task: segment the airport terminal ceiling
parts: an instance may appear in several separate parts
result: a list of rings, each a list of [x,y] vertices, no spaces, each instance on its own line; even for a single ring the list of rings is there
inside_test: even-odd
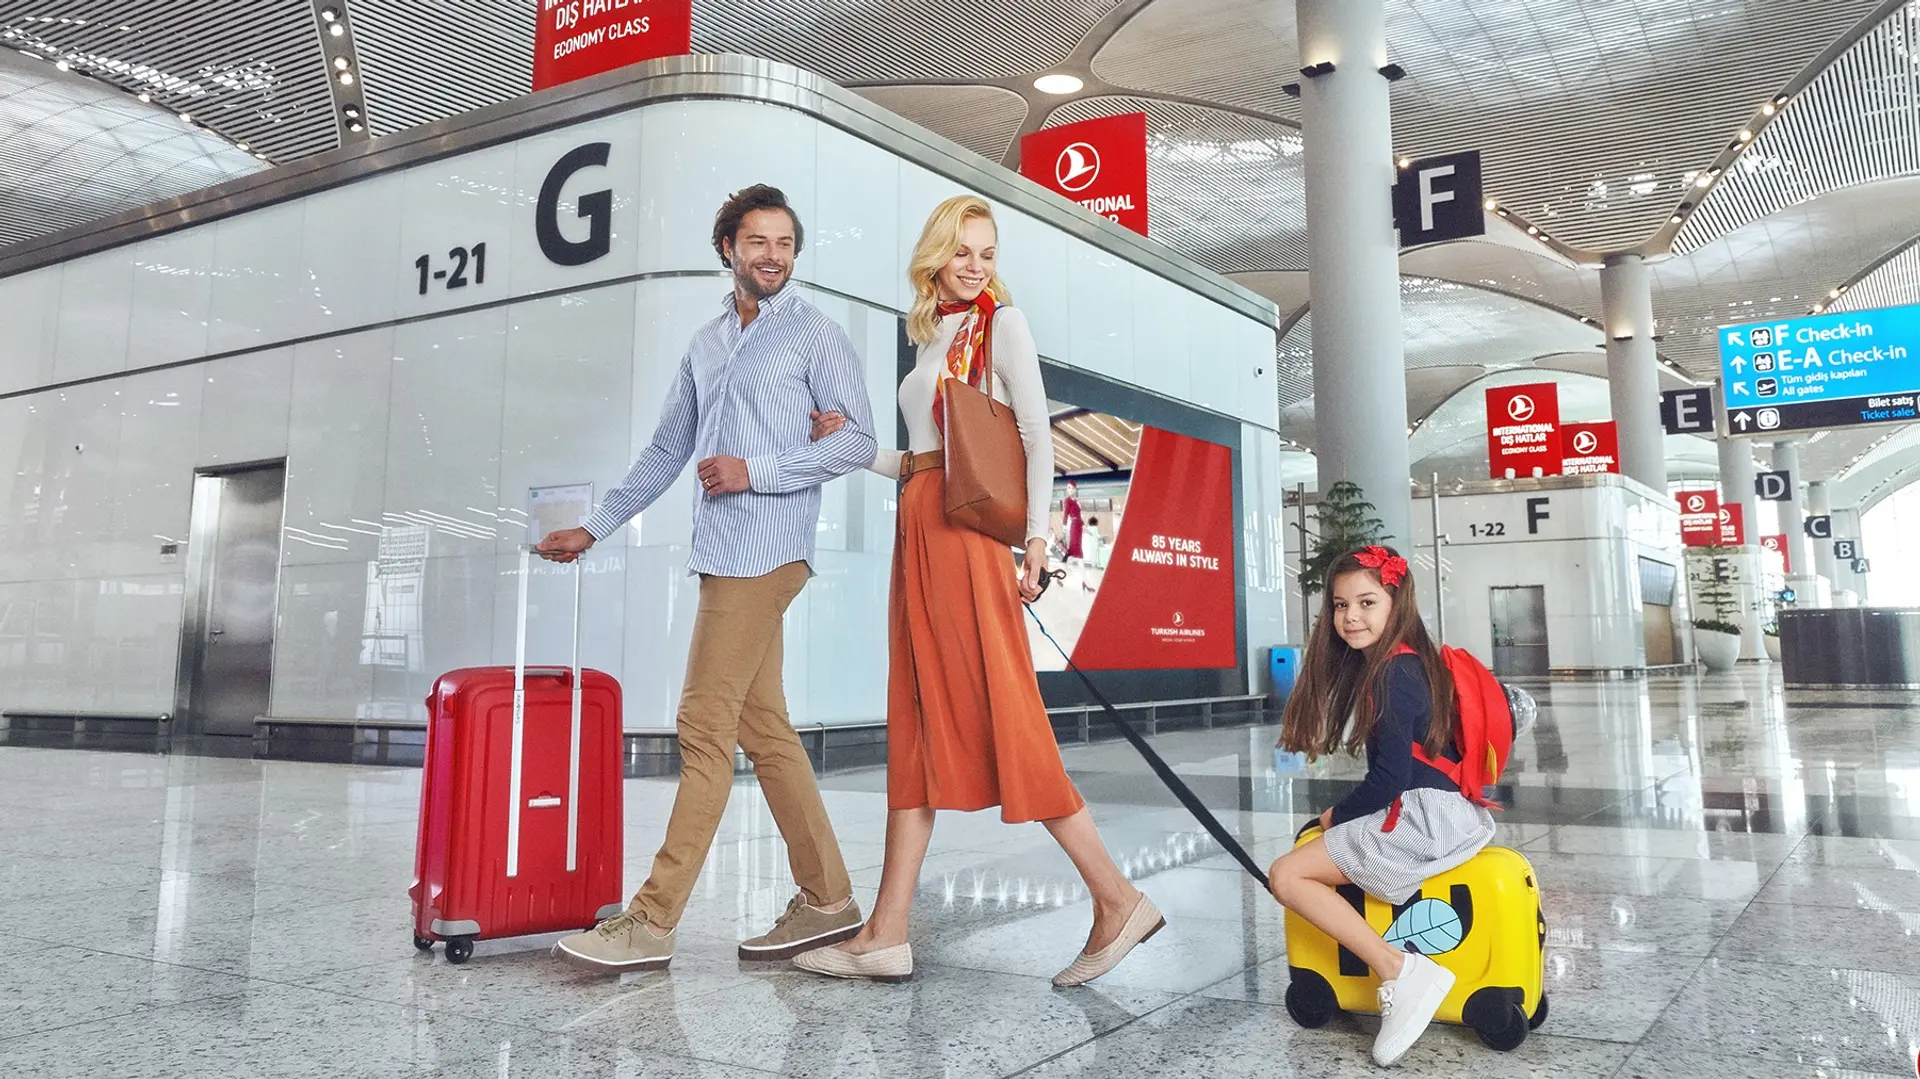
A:
[[[1559,380],[1575,411],[1605,402],[1597,261],[1608,252],[1641,251],[1652,264],[1665,387],[1713,377],[1717,324],[1920,302],[1920,0],[1662,0],[1601,4],[1563,0],[1387,0],[1390,60],[1407,71],[1391,88],[1396,152],[1408,157],[1478,149],[1492,210],[1487,237],[1406,251],[1402,259],[1415,471],[1478,473],[1465,416],[1483,386],[1527,378]],[[814,69],[988,158],[1016,165],[1019,136],[1046,126],[1136,109],[1149,114],[1149,180],[1154,238],[1278,302],[1284,315],[1278,360],[1286,438],[1312,449],[1310,344],[1299,103],[1286,89],[1300,80],[1292,0],[981,0],[969,7],[968,47],[956,47],[950,8],[911,0],[694,0],[696,51],[753,53]],[[534,2],[516,0],[0,0],[0,245],[72,226],[146,202],[517,97],[530,86]],[[1839,476],[1839,503],[1874,502],[1920,474],[1920,427],[1836,430],[1802,449],[1810,476]],[[1668,439],[1670,472],[1695,478],[1714,474],[1713,447],[1697,439]],[[1049,96],[1033,80],[1049,72],[1077,76],[1079,92]]]

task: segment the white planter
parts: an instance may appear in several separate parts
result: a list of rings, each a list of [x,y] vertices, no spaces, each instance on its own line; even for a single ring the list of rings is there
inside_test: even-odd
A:
[[[1778,663],[1781,657],[1779,638],[1776,636],[1763,634],[1764,645],[1766,654],[1770,661]]]
[[[1709,671],[1730,671],[1737,665],[1741,646],[1741,635],[1701,629],[1695,626],[1693,633],[1697,653],[1701,661]]]

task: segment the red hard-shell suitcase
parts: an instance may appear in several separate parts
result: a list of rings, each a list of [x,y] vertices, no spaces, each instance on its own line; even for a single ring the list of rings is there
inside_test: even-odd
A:
[[[585,929],[623,909],[622,708],[620,685],[609,674],[578,668],[579,573],[575,568],[574,666],[530,667],[525,664],[526,601],[529,560],[523,551],[515,666],[459,669],[440,676],[429,699],[413,902],[415,947],[423,951],[444,940],[449,962],[464,963],[477,940]]]

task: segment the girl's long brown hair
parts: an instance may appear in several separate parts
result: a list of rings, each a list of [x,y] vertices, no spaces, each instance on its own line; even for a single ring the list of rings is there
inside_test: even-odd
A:
[[[1453,681],[1419,614],[1413,574],[1409,571],[1397,586],[1385,585],[1377,571],[1362,564],[1354,550],[1334,562],[1326,574],[1322,611],[1311,632],[1298,679],[1285,708],[1280,746],[1316,758],[1340,748],[1357,755],[1375,726],[1389,664],[1402,643],[1411,648],[1423,664],[1432,696],[1432,719],[1423,744],[1429,756],[1437,756],[1452,744],[1456,724]],[[1390,597],[1393,605],[1380,638],[1366,650],[1353,649],[1336,632],[1333,610],[1335,581],[1351,573],[1366,574]]]

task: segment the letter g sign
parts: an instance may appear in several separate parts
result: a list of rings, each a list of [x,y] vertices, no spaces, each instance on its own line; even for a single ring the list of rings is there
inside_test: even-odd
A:
[[[571,240],[560,230],[559,207],[562,188],[577,172],[589,167],[605,167],[609,161],[610,143],[598,142],[583,145],[567,153],[550,170],[542,186],[535,208],[535,229],[541,250],[549,261],[562,266],[584,265],[606,255],[610,251],[612,196],[611,190],[598,190],[577,198],[577,216],[589,222],[588,236],[582,240]]]

